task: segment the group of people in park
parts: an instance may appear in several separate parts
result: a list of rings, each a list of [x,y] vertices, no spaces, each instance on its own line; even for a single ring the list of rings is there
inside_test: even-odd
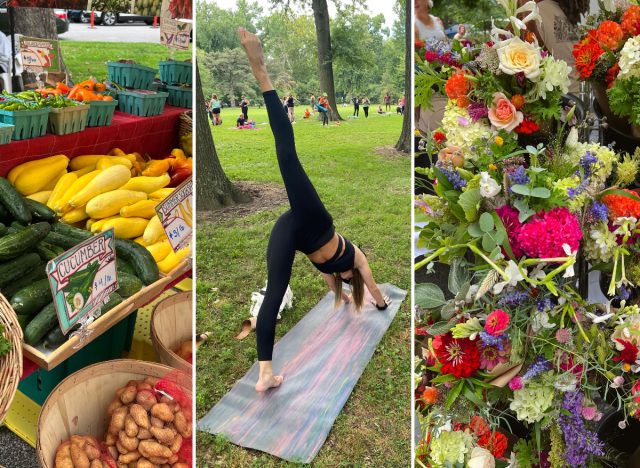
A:
[[[310,119],[317,111],[321,118],[323,127],[329,127],[329,114],[331,107],[328,98],[327,93],[324,93],[317,97],[313,94],[309,97],[310,109],[306,108],[303,115],[303,119]],[[213,125],[222,125],[221,109],[225,106],[217,94],[212,94],[211,99],[205,103],[206,109]],[[250,128],[253,121],[249,120],[248,111],[250,105],[250,101],[244,94],[240,102],[241,113],[236,121],[236,127],[241,128]],[[281,99],[281,103],[291,123],[295,123],[295,105],[301,101],[294,97],[292,93],[288,93]],[[366,96],[361,97],[354,95],[351,100],[354,107],[353,117],[359,117],[359,112],[361,106],[366,119],[369,115],[370,99]],[[382,99],[386,110],[383,110],[382,105],[378,105],[377,114],[383,114],[391,110],[392,102],[392,97],[388,91]],[[406,98],[403,96],[397,100],[396,113],[403,114],[405,110]]]

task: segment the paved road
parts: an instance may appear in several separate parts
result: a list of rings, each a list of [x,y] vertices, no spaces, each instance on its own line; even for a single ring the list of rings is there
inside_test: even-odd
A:
[[[154,28],[143,23],[137,23],[123,24],[112,26],[96,26],[92,30],[88,24],[78,23],[71,23],[68,32],[59,36],[63,40],[86,41],[121,42],[143,42],[160,43],[160,37],[159,28]]]

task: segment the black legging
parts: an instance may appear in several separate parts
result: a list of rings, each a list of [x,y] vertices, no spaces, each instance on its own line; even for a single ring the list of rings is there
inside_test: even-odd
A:
[[[245,120],[246,122],[248,119],[248,106],[244,106],[242,107],[241,108],[242,112]]]
[[[363,106],[363,109],[365,117],[366,119],[368,116],[369,106]]]
[[[321,111],[322,113],[322,120],[323,126],[326,125],[327,125],[328,127],[329,123],[328,109],[325,111]]]
[[[354,104],[354,114],[352,115],[356,116],[359,116],[359,104],[355,103]]]
[[[268,91],[263,93],[270,124],[275,140],[277,159],[291,207],[276,222],[271,233],[267,250],[268,283],[264,299],[259,311],[256,327],[258,360],[263,361],[271,361],[274,342],[276,322],[279,309],[290,279],[294,257],[297,249],[307,254],[317,250],[331,240],[334,234],[333,221],[300,163],[295,148],[293,129],[276,91]]]

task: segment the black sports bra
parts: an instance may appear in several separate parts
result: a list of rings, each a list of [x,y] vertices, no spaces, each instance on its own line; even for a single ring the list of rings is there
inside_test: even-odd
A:
[[[355,249],[352,243],[338,234],[338,239],[339,241],[337,250],[333,257],[324,263],[318,263],[312,262],[315,267],[320,271],[327,274],[340,273],[353,269],[355,258]],[[344,246],[344,253],[343,250],[343,244]]]

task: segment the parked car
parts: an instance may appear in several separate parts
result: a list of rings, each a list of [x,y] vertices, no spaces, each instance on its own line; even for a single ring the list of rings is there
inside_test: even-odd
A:
[[[69,30],[69,20],[67,16],[67,11],[59,9],[55,9],[54,13],[56,21],[57,34],[59,35],[63,34]],[[0,31],[6,35],[10,35],[10,26],[9,17],[6,0],[0,0]]]
[[[69,20],[75,23],[86,23],[90,21],[90,12],[88,16],[83,13],[86,13],[82,10],[68,10],[67,12]]]
[[[101,24],[107,26],[111,26],[120,23],[125,23],[142,22],[148,25],[152,25],[154,20],[153,16],[143,16],[130,13],[100,12],[95,12],[95,19],[94,17],[95,24]],[[85,18],[84,22],[90,21],[91,12],[83,12],[83,18]]]

